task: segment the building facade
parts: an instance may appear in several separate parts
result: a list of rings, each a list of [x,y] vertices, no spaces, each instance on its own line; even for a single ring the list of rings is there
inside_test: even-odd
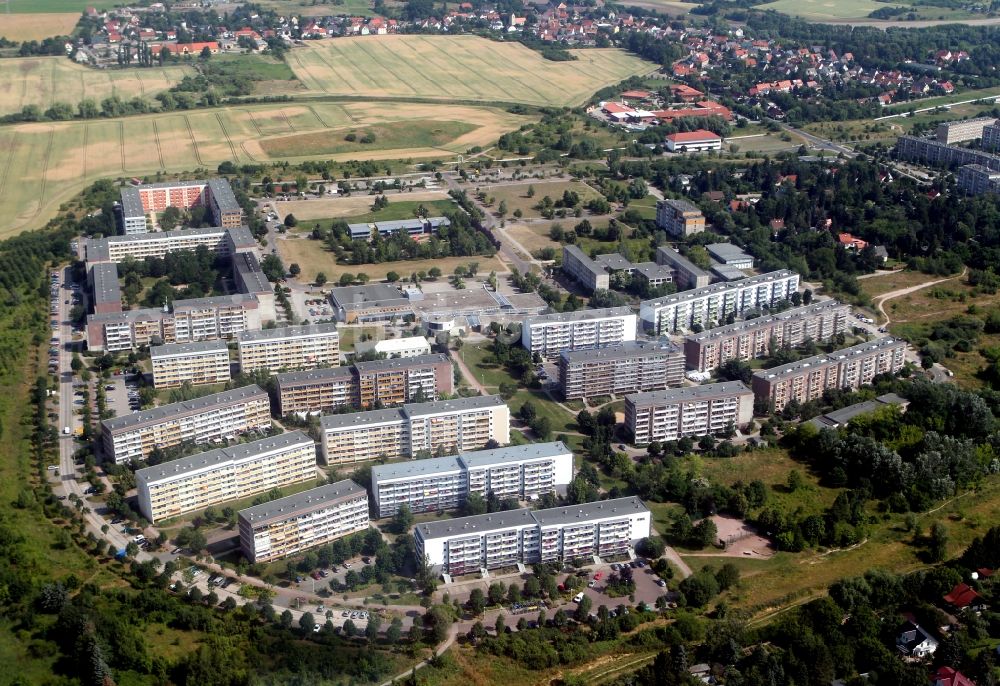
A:
[[[722,150],[722,137],[710,131],[700,129],[695,131],[673,133],[666,136],[665,140],[667,148],[670,152],[699,152],[717,150]]]
[[[241,227],[244,223],[244,215],[228,181],[222,177],[209,180],[167,182],[124,187],[121,192],[121,202],[118,208],[119,221],[125,234],[139,234],[149,232],[147,215],[160,213],[168,207],[186,209],[197,206],[206,206],[217,224],[224,227]]]
[[[559,381],[564,397],[568,400],[660,390],[682,385],[684,376],[684,355],[679,347],[671,343],[645,342],[630,342],[614,347],[561,353],[559,361]]]
[[[994,117],[983,117],[964,120],[945,122],[939,123],[936,130],[936,141],[945,144],[950,144],[984,138],[984,128],[994,125],[999,121]]]
[[[711,275],[694,264],[674,249],[666,246],[662,246],[657,249],[656,256],[656,263],[673,269],[674,275],[674,280],[680,290],[708,287],[712,280]]]
[[[367,492],[351,480],[343,480],[238,511],[240,546],[245,558],[252,563],[267,563],[366,530],[370,527]]]
[[[776,306],[780,303],[789,299],[799,288],[799,275],[788,270],[780,270],[735,281],[716,284],[647,301],[640,302],[640,316],[646,329],[656,335],[690,331],[694,327],[709,328],[723,322],[728,318],[739,316],[751,309]]]
[[[676,441],[682,438],[720,434],[730,426],[737,428],[744,426],[753,419],[754,394],[744,383],[736,381],[710,384],[625,396],[625,425],[635,445],[646,445],[652,442]]]
[[[982,133],[982,150],[990,152],[995,152],[1000,151],[1000,123],[985,126]]]
[[[650,535],[651,513],[638,498],[630,497],[541,510],[522,509],[419,524],[413,532],[418,558],[426,557],[434,570],[454,576],[479,572],[483,569],[500,569],[522,564],[544,563],[625,555],[636,542]]]
[[[384,458],[390,459],[483,449],[492,441],[499,445],[509,444],[509,409],[499,396],[477,396],[436,402],[405,404],[401,408],[321,417],[323,440],[320,451],[326,464],[349,463]]]
[[[338,365],[340,361],[339,335],[336,323],[322,323],[302,326],[290,326],[271,329],[244,331],[237,335],[240,370],[245,373],[263,369],[273,372]]]
[[[590,292],[600,289],[608,290],[610,286],[610,276],[603,266],[592,259],[576,246],[569,243],[563,247],[563,254],[562,271],[577,282]]]
[[[130,235],[111,236],[97,239],[87,239],[83,242],[87,264],[108,263],[118,263],[128,258],[141,261],[147,258],[162,258],[170,253],[185,250],[193,251],[203,246],[220,257],[231,257],[239,252],[257,250],[257,242],[247,228],[206,227]]]
[[[565,351],[600,348],[636,340],[637,316],[628,306],[600,309],[582,310],[529,317],[522,322],[521,345],[533,354],[537,353],[545,358],[553,358]]]
[[[863,385],[870,384],[876,375],[886,373],[895,373],[901,370],[905,363],[906,341],[889,337],[864,343],[827,354],[818,355],[785,365],[755,372],[752,381],[753,391],[759,402],[767,402],[774,412],[780,412],[793,400],[804,403],[821,398],[826,389],[857,389]]]
[[[787,310],[776,314],[766,315],[686,336],[684,340],[684,351],[687,367],[699,371],[710,371],[731,360],[748,361],[765,356],[782,347],[799,345],[808,339],[817,342],[827,341],[840,334],[846,333],[850,327],[850,306],[830,299],[824,302]]]
[[[543,494],[564,494],[573,477],[573,454],[562,442],[551,442],[469,452],[454,456],[424,459],[387,465],[377,465],[372,468],[372,493],[375,511],[383,518],[393,516],[404,503],[413,513],[455,509],[464,504],[470,494],[477,494],[485,498],[494,496],[501,500],[512,498],[522,501],[535,499]]]
[[[178,387],[185,383],[197,384],[221,383],[231,380],[229,351],[225,341],[217,340],[182,344],[172,344],[150,347],[150,353],[152,366],[153,384],[156,389]]]
[[[994,171],[1000,171],[1000,156],[989,152],[945,144],[931,139],[908,136],[900,136],[894,149],[898,159],[930,165],[947,167],[965,165],[980,165]]]
[[[958,169],[957,178],[957,186],[959,190],[969,195],[977,195],[985,193],[1000,193],[1000,170],[992,170],[981,165],[964,165]]]
[[[698,207],[686,200],[670,199],[657,201],[656,212],[656,227],[663,229],[673,236],[686,237],[705,231],[705,217]]]
[[[290,432],[250,443],[240,444],[201,453],[135,471],[140,512],[153,523],[223,503],[316,478],[316,445],[304,432]]]
[[[166,449],[188,442],[199,444],[219,440],[227,440],[252,431],[264,431],[271,428],[270,403],[266,391],[255,385],[244,387],[101,421],[102,444],[105,457],[118,464],[145,459],[155,447]]]

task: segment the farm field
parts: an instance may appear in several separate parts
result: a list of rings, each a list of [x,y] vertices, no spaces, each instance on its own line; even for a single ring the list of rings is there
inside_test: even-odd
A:
[[[381,125],[352,128],[342,137],[331,137],[327,131],[298,134],[268,139],[262,142],[262,147],[268,155],[275,157],[366,152],[377,148],[405,148],[436,147],[447,143],[475,129],[473,125],[465,122],[433,120],[415,120],[403,122],[394,122]],[[373,141],[369,143],[360,142],[366,139]]]
[[[19,42],[34,40],[41,40],[48,37],[66,35],[70,35],[80,18],[80,13],[76,12],[67,13],[5,14],[0,22],[0,36],[12,41]]]
[[[123,99],[142,96],[148,99],[178,83],[184,76],[195,73],[188,66],[170,66],[145,69],[113,70],[94,70],[73,63],[63,57],[33,57],[0,60],[0,115],[17,112],[27,105],[36,105],[44,110],[56,102],[67,103],[74,107],[84,99],[93,99],[99,104],[100,100],[116,94]]]
[[[76,13],[78,17],[88,6],[99,10],[112,8],[123,3],[119,0],[5,0],[4,11],[16,14],[22,13],[26,14],[35,13]]]
[[[515,43],[500,43],[473,36],[388,35],[346,38],[333,41],[313,42],[305,48],[292,50],[286,58],[299,79],[312,91],[329,95],[514,102],[538,105],[576,105],[583,102],[598,89],[631,76],[652,71],[655,65],[615,49],[598,49],[571,51],[579,59],[565,62],[546,61],[536,52]]]
[[[240,164],[273,160],[262,148],[262,141],[274,136],[328,130],[338,137],[360,119],[376,124],[410,120],[445,119],[465,122],[477,128],[442,146],[387,149],[383,147],[364,156],[368,159],[394,159],[448,157],[449,151],[460,153],[475,145],[487,145],[503,133],[517,128],[529,119],[491,108],[426,105],[399,106],[362,102],[341,104],[319,103],[312,105],[259,105],[182,113],[176,112],[113,120],[25,124],[0,128],[0,237],[42,225],[59,206],[96,178],[141,176],[159,171],[177,172],[214,167],[227,160]],[[313,158],[348,160],[357,157],[352,152],[335,155],[303,155],[290,158],[298,160]]]
[[[871,0],[777,0],[759,5],[754,9],[770,10],[815,21],[832,20],[860,19],[865,18],[876,9],[892,7],[906,7],[906,3],[882,3]]]
[[[329,0],[261,0],[258,4],[267,9],[271,9],[287,15],[308,16],[320,16],[334,14],[347,14],[353,16],[377,16],[372,7],[372,3],[368,0],[346,0],[337,4]],[[390,2],[386,4],[390,6],[396,3]]]
[[[667,15],[681,17],[687,15],[691,9],[701,6],[701,3],[695,3],[681,2],[674,0],[626,0],[620,4],[627,6],[638,7],[643,9],[656,11]]]

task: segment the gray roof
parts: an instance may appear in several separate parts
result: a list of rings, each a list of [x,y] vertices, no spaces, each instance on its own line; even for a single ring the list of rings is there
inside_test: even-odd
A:
[[[571,524],[623,516],[650,511],[638,497],[628,497],[534,511],[534,518],[541,527]]]
[[[807,422],[819,428],[834,428],[846,424],[855,417],[875,411],[888,405],[899,405],[904,407],[909,404],[908,401],[894,393],[890,393],[879,396],[873,400],[863,401],[816,417]]]
[[[332,484],[328,484],[242,510],[238,511],[238,517],[242,520],[255,525],[285,520],[320,510],[358,497],[367,495],[365,489],[350,480],[343,480]]]
[[[136,471],[136,477],[149,483],[184,474],[188,472],[224,464],[236,460],[247,459],[274,450],[285,449],[308,444],[315,445],[311,438],[302,431],[294,431],[252,442],[220,448],[147,467]]]
[[[161,319],[170,315],[159,308],[145,308],[141,309],[131,310],[120,312],[97,314],[93,314],[88,317],[88,324],[95,323],[101,324],[106,323],[116,323],[134,321],[152,321]]]
[[[238,251],[252,250],[258,248],[258,243],[249,229],[245,226],[241,226],[228,229],[229,237],[233,244],[235,250]]]
[[[273,293],[273,288],[261,268],[255,254],[250,251],[239,251],[233,257],[233,266],[238,279],[242,281],[240,287],[243,292],[269,294]]]
[[[389,408],[387,409],[375,410],[346,414],[327,415],[320,418],[320,425],[322,430],[327,431],[359,427],[363,426],[406,422],[401,408]]]
[[[668,341],[664,343],[651,341],[630,341],[622,344],[603,348],[587,349],[571,351],[562,351],[561,356],[568,364],[581,363],[604,360],[615,360],[657,356],[667,354],[683,354],[678,346]]]
[[[713,328],[698,333],[685,336],[685,340],[689,340],[701,342],[718,338],[722,338],[744,331],[751,331],[771,324],[775,322],[794,320],[815,316],[824,312],[846,308],[846,305],[836,300],[828,300],[796,308],[785,310],[781,312],[735,322],[731,324]]]
[[[204,341],[197,341],[186,343],[174,343],[150,347],[150,354],[152,359],[176,355],[228,352],[228,347],[225,341],[221,340],[208,340]]]
[[[208,180],[207,184],[214,202],[222,212],[239,212],[243,210],[237,201],[230,184],[228,180],[224,178],[213,178]]]
[[[734,266],[725,264],[716,264],[712,266],[711,272],[717,276],[727,281],[738,281],[747,278],[746,272]]]
[[[594,260],[596,263],[610,270],[631,270],[634,266],[631,262],[621,255],[616,253],[598,255]]]
[[[626,306],[591,309],[584,309],[566,312],[561,312],[529,317],[524,320],[524,326],[527,327],[536,324],[543,324],[590,320],[626,316],[635,314],[631,308]]]
[[[310,385],[332,381],[338,379],[353,379],[353,371],[351,367],[337,367],[323,368],[283,373],[276,375],[276,380],[279,387],[286,387],[300,385]]]
[[[301,337],[339,335],[337,325],[333,322],[307,325],[297,325],[268,329],[244,331],[238,334],[237,339],[240,343],[268,341],[289,338],[297,338]]]
[[[464,468],[457,455],[453,455],[426,459],[412,460],[392,464],[376,465],[371,468],[372,484],[400,479],[418,478],[460,471]]]
[[[100,263],[92,265],[90,275],[93,288],[95,303],[121,303],[122,295],[118,279],[117,266],[113,263]]]
[[[565,444],[559,441],[553,442],[537,443],[468,452],[458,455],[459,459],[469,468],[487,467],[509,461],[514,462],[550,458],[572,452]]]
[[[666,265],[660,265],[653,262],[644,262],[633,265],[634,273],[642,275],[648,280],[663,279],[673,279],[675,269]]]
[[[330,292],[331,301],[335,307],[350,309],[388,304],[394,301],[409,301],[398,288],[384,284],[368,284],[370,285],[332,288]]]
[[[715,284],[642,302],[642,306],[659,307],[696,299],[708,295],[755,286],[759,284],[786,278],[798,275],[790,270],[779,270],[759,275],[732,282]]]
[[[694,277],[702,277],[707,276],[707,272],[693,263],[677,251],[666,246],[662,246],[657,249],[657,257],[664,260],[675,268],[682,270]]]
[[[731,243],[716,243],[704,246],[711,256],[717,260],[724,263],[730,261],[739,260],[754,259],[742,249]]]
[[[491,395],[487,396],[481,396],[461,397],[448,400],[420,403],[407,403],[402,406],[403,413],[408,417],[453,412],[459,412],[494,407],[499,405],[506,406],[504,401],[499,395]]]
[[[700,208],[687,200],[681,199],[666,198],[666,199],[658,201],[658,205],[661,203],[668,205],[681,212],[701,212]]]
[[[448,356],[439,352],[430,354],[398,358],[389,358],[371,361],[355,362],[354,366],[359,373],[372,373],[390,370],[413,368],[439,364],[450,364]]]
[[[578,247],[572,244],[563,245],[564,259],[565,264],[565,255],[571,255],[589,271],[595,275],[606,275],[607,273],[603,265],[596,262],[587,255]]]
[[[109,245],[107,239],[99,239],[89,238],[83,240],[85,258],[88,263],[103,262],[111,262]]]
[[[121,189],[121,204],[124,217],[142,217],[146,215],[138,188],[131,186],[126,186]]]
[[[768,369],[754,371],[754,377],[765,379],[770,379],[800,372],[811,367],[816,367],[830,363],[838,363],[850,357],[863,356],[879,350],[907,346],[906,341],[889,337],[866,342],[857,345],[810,357]]]
[[[662,391],[653,391],[627,395],[625,400],[636,406],[651,406],[696,400],[700,400],[737,395],[749,395],[753,393],[742,381],[729,381],[690,387],[675,388]]]
[[[181,300],[174,300],[172,309],[175,312],[186,309],[194,309],[210,307],[232,306],[237,305],[245,305],[250,303],[257,304],[258,300],[257,296],[253,294],[229,294],[231,295],[216,296],[201,298]]]
[[[269,400],[266,391],[256,385],[248,386],[205,396],[196,399],[170,404],[124,416],[107,419],[101,422],[103,428],[113,432],[137,428],[141,426],[160,423],[176,417],[199,414],[218,406],[258,399]]]

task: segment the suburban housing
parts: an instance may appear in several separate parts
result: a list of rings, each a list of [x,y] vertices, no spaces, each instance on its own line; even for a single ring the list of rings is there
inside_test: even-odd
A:
[[[625,397],[625,426],[635,445],[644,445],[654,442],[674,441],[684,437],[699,436],[722,433],[729,427],[738,428],[747,425],[753,418],[754,393],[741,381],[710,384],[630,395]]]

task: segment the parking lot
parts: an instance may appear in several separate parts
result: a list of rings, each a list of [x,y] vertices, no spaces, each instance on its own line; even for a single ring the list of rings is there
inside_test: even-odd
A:
[[[138,387],[134,377],[125,377],[120,374],[109,379],[104,386],[106,394],[108,409],[114,412],[116,416],[126,416],[140,410]]]

